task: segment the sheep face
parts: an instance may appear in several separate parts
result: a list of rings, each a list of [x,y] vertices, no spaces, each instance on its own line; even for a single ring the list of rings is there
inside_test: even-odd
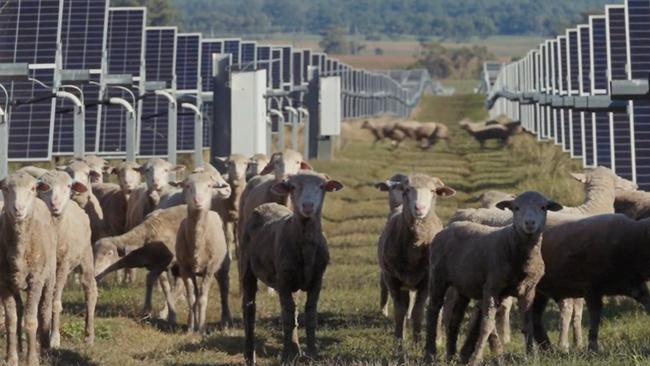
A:
[[[550,200],[537,192],[526,192],[519,195],[513,200],[501,201],[495,206],[502,210],[509,209],[513,212],[513,226],[518,233],[530,236],[541,234],[545,226],[548,211],[560,211],[563,207],[559,204]]]
[[[43,175],[39,180],[37,187],[38,196],[45,202],[53,216],[60,216],[64,211],[70,201],[72,191],[79,193],[85,193],[88,189],[86,186],[79,182],[74,181],[67,173],[59,171],[52,171]]]
[[[71,162],[65,166],[58,166],[56,169],[60,171],[64,171],[70,175],[74,180],[83,184],[89,188],[91,181],[91,169],[86,162],[80,160],[76,160]]]
[[[339,182],[334,180],[330,180],[325,176],[309,171],[301,171],[297,174],[292,176],[277,184],[272,188],[275,193],[283,195],[290,194],[293,207],[293,211],[297,214],[305,218],[310,218],[316,216],[320,216],[325,193],[338,191],[342,189],[343,185]]]
[[[231,193],[230,187],[220,175],[217,177],[213,174],[202,172],[198,172],[190,175],[182,184],[186,203],[190,209],[197,210],[208,210],[210,209],[213,197],[220,199],[227,199]]]
[[[375,187],[381,191],[388,192],[389,198],[389,205],[392,211],[403,204],[403,188],[402,184],[406,183],[408,179],[407,175],[400,174],[396,174],[385,182],[376,183]]]
[[[286,150],[286,152],[273,154],[270,161],[259,175],[264,175],[274,173],[277,180],[284,179],[297,173],[301,170],[312,170],[311,166],[306,162],[303,159],[301,154],[292,150]]]
[[[417,219],[422,219],[428,216],[434,207],[438,196],[445,197],[449,197],[455,195],[455,190],[445,185],[440,179],[431,177],[421,174],[416,174],[408,177],[407,183],[397,184],[402,188],[403,200],[403,206],[410,212],[411,216]]]
[[[89,155],[84,158],[84,160],[90,169],[90,183],[99,183],[103,182],[103,175],[109,167],[108,161],[102,158],[95,155]]]
[[[260,175],[264,168],[268,165],[270,161],[268,157],[264,154],[256,154],[249,159],[247,167],[246,174],[247,179],[250,179],[255,176]]]
[[[5,202],[5,211],[13,222],[21,222],[27,218],[32,213],[34,202],[37,198],[36,188],[38,183],[35,178],[26,173],[20,172],[9,175],[9,177],[1,181],[0,184]]]
[[[219,158],[225,165],[227,169],[228,177],[231,182],[245,181],[246,178],[249,161],[245,156],[238,154],[234,154],[227,158]]]
[[[139,186],[141,182],[140,165],[134,162],[123,162],[117,167],[113,168],[109,168],[107,171],[117,176],[119,185],[123,192],[130,193],[134,190]]]
[[[103,272],[111,265],[119,260],[119,256],[117,247],[107,238],[97,241],[93,246],[95,276],[99,275]]]
[[[182,172],[186,167],[182,165],[173,165],[163,159],[155,158],[148,161],[148,162],[140,167],[140,173],[144,176],[147,187],[149,191],[161,191],[169,182],[169,175],[173,172]]]

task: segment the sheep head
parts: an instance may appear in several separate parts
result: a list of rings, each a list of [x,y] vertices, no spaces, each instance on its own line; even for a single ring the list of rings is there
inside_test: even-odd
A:
[[[228,157],[217,157],[217,160],[221,161],[225,166],[227,170],[228,177],[228,181],[232,183],[245,182],[247,174],[247,171],[250,160],[244,156],[240,154],[234,154]]]
[[[91,169],[89,165],[85,161],[81,160],[73,160],[66,165],[62,166],[57,166],[56,170],[63,171],[69,174],[75,181],[83,184],[88,187],[90,187],[91,181]]]
[[[139,168],[139,172],[144,176],[148,191],[151,192],[155,191],[160,192],[163,188],[169,184],[169,177],[171,173],[177,172],[181,172],[185,169],[185,165],[174,165],[160,158],[153,158]]]
[[[222,199],[226,199],[230,197],[231,189],[229,185],[217,171],[209,171],[201,169],[197,169],[181,183],[171,183],[173,186],[182,187],[185,198],[185,202],[191,210],[208,210],[210,209],[213,198]]]
[[[288,149],[283,152],[273,154],[270,161],[259,175],[264,175],[274,173],[277,180],[281,180],[297,173],[301,170],[312,170],[311,166],[304,160],[302,154]]]
[[[129,194],[139,186],[141,182],[141,176],[140,172],[141,166],[134,162],[130,162],[124,161],[115,167],[109,167],[105,170],[107,174],[112,174],[116,175],[118,179],[118,183],[120,187],[123,192]]]
[[[388,180],[384,182],[380,182],[375,185],[376,188],[384,192],[388,192],[389,198],[389,205],[392,211],[403,204],[403,193],[402,189],[404,183],[408,182],[408,177],[403,174],[395,174]]]
[[[255,154],[249,159],[246,172],[246,177],[248,181],[255,176],[260,175],[264,168],[268,165],[270,161],[268,157],[264,154]]]
[[[402,190],[403,203],[404,209],[414,218],[419,219],[423,219],[429,215],[435,207],[437,197],[450,197],[455,195],[456,191],[442,182],[439,178],[429,176],[422,174],[415,174],[409,176],[405,183],[399,183],[396,188]]]
[[[106,270],[110,266],[119,260],[119,255],[117,246],[112,242],[110,238],[105,238],[97,241],[93,246],[94,265],[95,271],[95,275],[99,281]]]
[[[33,210],[34,202],[37,198],[36,190],[38,183],[37,179],[26,173],[22,172],[17,172],[10,175],[6,178],[0,181],[0,188],[3,194],[5,202],[4,209],[10,220],[15,223],[23,221],[30,216]]]
[[[71,197],[73,191],[77,193],[85,193],[89,188],[82,183],[74,180],[65,172],[53,170],[55,171],[49,171],[40,177],[38,182],[37,189],[38,196],[44,201],[53,216],[59,216],[63,213],[70,201]]]
[[[537,192],[529,191],[519,195],[513,200],[508,200],[497,203],[496,207],[503,210],[508,209],[513,212],[513,226],[518,233],[528,236],[538,235],[542,233],[545,225],[548,211],[557,211],[562,210],[563,206],[549,199]]]
[[[327,176],[308,170],[302,170],[279,183],[275,184],[272,189],[274,193],[281,195],[290,195],[294,213],[299,215],[304,218],[319,217],[322,209],[322,205],[324,198],[326,192],[335,192],[340,190],[344,187],[341,183],[335,180],[330,180]]]
[[[102,158],[95,155],[87,155],[83,160],[90,168],[90,179],[91,183],[99,183],[103,182],[103,174],[110,168],[108,161]]]

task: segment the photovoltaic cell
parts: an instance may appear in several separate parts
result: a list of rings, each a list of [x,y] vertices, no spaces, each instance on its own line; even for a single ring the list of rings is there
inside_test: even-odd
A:
[[[607,50],[606,21],[604,16],[593,17],[593,15],[590,19],[591,27],[591,42],[592,46],[591,59],[591,64],[593,77],[591,81],[592,93],[596,95],[607,94],[608,87],[607,70]],[[595,127],[596,137],[596,165],[612,168],[611,153],[611,149],[612,143],[611,138],[609,116],[607,112],[591,113]]]
[[[62,12],[61,40],[62,48],[62,64],[64,70],[91,70],[95,80],[98,81],[102,66],[102,61],[108,18],[108,0],[65,0]],[[57,110],[66,113],[57,113],[55,118],[53,140],[53,154],[73,153],[73,135],[74,117],[72,113],[73,106],[68,100],[60,99],[57,103]],[[89,152],[95,151],[97,129],[101,107],[96,105],[85,109],[85,150]],[[83,90],[85,102],[98,101],[100,94],[100,86],[92,84],[85,84],[79,87]]]
[[[55,56],[60,32],[59,16],[63,5],[63,0],[0,0],[0,59],[0,63],[27,63],[34,66],[30,70],[31,76],[51,86],[54,81]],[[50,134],[54,119],[55,100],[46,99],[37,103],[13,108],[9,125],[9,141],[8,152],[10,160],[42,160],[49,159],[51,153]],[[32,82],[19,81],[5,84],[10,100],[25,100],[52,94],[52,89],[43,87]],[[4,93],[0,93],[0,100],[4,104]]]
[[[271,61],[270,63],[271,57],[271,47],[267,46],[258,46],[257,49],[257,64],[259,69],[265,69],[267,73],[267,88],[270,88],[272,85],[272,78]]]
[[[146,8],[109,8],[109,15],[107,39],[108,74],[131,74],[135,80],[140,80],[142,70],[140,66],[144,65],[145,50],[144,46],[145,40]],[[126,149],[126,114],[122,106],[107,105],[101,109],[102,118],[100,122],[100,130],[98,151],[105,153],[124,153]],[[121,97],[133,104],[131,95],[122,91],[108,89],[107,93],[111,97]],[[139,91],[132,91],[137,95]],[[140,109],[138,105],[133,108]]]
[[[242,42],[241,45],[242,69],[249,70],[256,70],[256,50],[257,46],[256,42]]]
[[[282,48],[273,48],[271,52],[271,71],[272,75],[271,79],[272,83],[272,89],[277,90],[281,89],[283,77],[282,72]]]
[[[303,79],[306,83],[309,78],[308,75],[308,68],[311,64],[311,58],[312,53],[311,50],[303,50]]]
[[[288,85],[292,85],[292,79],[293,75],[292,70],[293,52],[292,47],[288,46],[284,46],[286,47],[282,47],[282,80],[283,84]]]
[[[568,59],[568,81],[569,95],[577,96],[580,92],[580,83],[579,36],[577,30],[569,30],[567,33],[567,39],[568,49],[567,53]],[[572,147],[571,153],[573,157],[582,157],[582,145],[581,112],[572,109],[570,115]]]
[[[627,75],[626,67],[627,63],[627,42],[625,6],[610,6],[607,7],[607,15],[608,61],[611,80],[627,80]],[[632,145],[630,125],[630,120],[626,112],[613,112],[609,114],[610,124],[613,130],[614,170],[616,174],[624,178],[629,179],[633,179],[632,166]]]
[[[201,58],[201,34],[177,34],[176,67],[177,89],[179,94],[188,94],[196,96],[200,92]],[[177,145],[178,151],[192,151],[194,148],[194,126],[195,116],[191,111],[179,107],[177,122]],[[192,98],[187,101],[195,104],[196,100]]]
[[[240,47],[241,43],[241,39],[225,39],[224,42],[224,48],[223,53],[232,54],[232,64],[237,66],[240,62],[241,56],[241,49]]]
[[[175,76],[176,40],[177,31],[176,27],[148,27],[146,31],[146,47],[145,62],[147,81],[156,81],[165,82],[166,88],[172,88]],[[160,96],[151,95],[143,100],[140,133],[140,144],[139,155],[144,156],[165,156],[169,153],[167,147],[169,116],[169,103],[167,99]]]
[[[568,72],[568,54],[567,37],[562,35],[559,40],[561,54],[560,61],[560,75],[562,86],[561,94],[566,97],[569,93]],[[566,152],[571,150],[571,111],[567,109],[561,109],[561,120],[563,127],[563,148]]]
[[[218,54],[223,53],[223,43],[221,40],[207,39],[203,39],[201,45],[202,49],[201,54],[202,60],[201,67],[202,75],[203,91],[213,91],[214,85],[212,75],[213,64],[212,59],[213,54]]]
[[[632,79],[647,79],[650,74],[650,45],[648,41],[650,33],[650,0],[626,0],[629,38],[628,43],[628,60],[630,67],[630,75]],[[632,104],[632,112],[629,119],[633,125],[633,141],[632,146],[634,154],[636,181],[640,189],[645,190],[650,189],[650,100],[634,100]]]
[[[580,94],[585,96],[591,94],[590,65],[590,53],[591,48],[590,41],[590,37],[591,31],[589,26],[581,26],[578,28],[579,38],[579,57],[580,65],[579,69],[580,79]],[[583,164],[586,166],[594,166],[595,161],[594,152],[594,147],[595,133],[591,113],[587,112],[580,112],[581,120],[581,131],[583,147],[582,155],[583,157]]]
[[[292,68],[293,78],[293,82],[295,86],[300,86],[303,81],[303,53],[302,51],[293,52],[293,64]]]

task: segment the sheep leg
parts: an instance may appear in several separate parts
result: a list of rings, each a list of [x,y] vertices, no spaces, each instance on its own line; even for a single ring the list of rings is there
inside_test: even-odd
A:
[[[38,325],[37,327],[40,340],[40,345],[42,349],[50,349],[50,340],[52,328],[52,318],[53,300],[56,278],[56,266],[53,266],[51,273],[45,279],[38,304],[38,311],[37,315]]]
[[[573,313],[572,318],[573,336],[575,347],[579,349],[583,347],[582,332],[582,318],[584,306],[584,299],[580,298],[574,300]]]
[[[427,335],[425,349],[427,360],[432,361],[436,356],[436,342],[438,330],[438,318],[440,315],[440,311],[443,305],[446,292],[449,285],[441,281],[436,281],[436,276],[432,276],[430,281],[429,288],[430,301],[427,310]]]
[[[197,276],[193,273],[190,277],[194,291],[194,305],[192,309],[194,312],[194,328],[197,333],[199,331],[200,319],[200,308],[201,288],[198,284]]]
[[[226,258],[223,263],[220,269],[215,273],[215,277],[219,286],[221,305],[221,326],[224,328],[228,328],[233,326],[233,323],[228,299],[229,293],[229,276],[230,264],[231,262],[229,258]]]
[[[569,333],[571,322],[571,316],[573,312],[574,303],[574,299],[567,298],[562,300],[558,302],[560,317],[560,326],[559,345],[562,351],[568,352],[570,347],[569,342]]]
[[[85,343],[91,345],[94,343],[94,325],[95,311],[98,293],[97,290],[97,285],[94,276],[93,262],[92,253],[90,251],[81,265],[81,269],[82,273],[81,278],[81,282],[86,303],[85,326]]]
[[[590,317],[589,341],[588,346],[589,350],[594,352],[598,352],[598,336],[601,319],[603,303],[601,295],[592,295],[586,298]]]
[[[551,343],[546,330],[543,324],[542,320],[545,308],[548,303],[549,299],[548,297],[536,294],[535,298],[533,302],[532,311],[532,315],[533,333],[535,340],[541,349],[547,350],[551,348]]]
[[[506,344],[510,343],[511,339],[511,335],[510,314],[513,302],[513,297],[507,297],[502,300],[501,304],[498,309],[496,317],[497,328],[497,332],[501,340]]]
[[[403,334],[409,302],[409,292],[401,289],[401,285],[397,279],[387,276],[386,280],[394,305],[394,316],[395,324],[394,333],[397,343],[398,352],[402,353]]]
[[[37,280],[32,282],[27,294],[27,299],[25,304],[24,317],[24,328],[27,334],[27,364],[31,366],[35,366],[39,364],[39,355],[37,338],[39,305],[45,284]]]
[[[163,271],[159,278],[159,283],[161,287],[163,293],[165,297],[166,302],[163,309],[159,312],[159,318],[164,319],[166,318],[169,324],[173,325],[176,324],[176,302],[175,289],[171,288],[167,271]],[[180,283],[178,285],[180,288]]]
[[[242,310],[245,335],[245,342],[244,355],[247,365],[253,365],[256,363],[255,350],[255,319],[256,307],[257,279],[250,269],[246,269],[242,264],[240,273],[241,279],[242,303]]]
[[[468,334],[462,347],[460,353],[460,357],[461,363],[468,363],[470,358],[474,352],[478,341],[481,327],[481,322],[482,316],[481,307],[478,303],[474,308],[469,320]]]
[[[534,286],[531,288],[527,288],[524,293],[519,296],[518,300],[524,336],[525,336],[526,348],[527,353],[530,355],[533,351],[534,342],[533,331],[532,308],[535,297],[535,288]]]
[[[181,274],[186,290],[186,294],[188,305],[188,322],[187,320],[188,328],[188,333],[192,333],[195,327],[194,307],[195,301],[194,291],[192,283],[189,277],[185,274]]]
[[[18,348],[18,352],[23,354],[23,346],[22,339],[24,320],[24,305],[19,292],[14,295],[14,299],[16,306],[18,323],[17,321]]]
[[[482,317],[481,322],[479,338],[476,344],[476,347],[470,360],[469,364],[473,366],[477,366],[481,364],[485,347],[490,337],[495,330],[495,319],[498,303],[495,297],[486,292],[482,301],[481,308]]]
[[[152,301],[153,289],[156,282],[161,273],[160,271],[149,271],[146,276],[145,297],[142,313],[142,318],[145,319],[152,317],[152,308],[153,310]]]
[[[388,295],[389,297],[388,289],[386,285],[382,276],[380,274],[380,305],[381,313],[382,313],[384,317],[388,317]]]
[[[448,321],[446,323],[447,333],[446,344],[448,360],[451,360],[455,355],[457,351],[457,341],[460,328],[465,312],[470,300],[469,298],[460,295],[456,290],[451,295],[449,290],[447,297],[454,297],[453,303],[445,302],[445,307],[449,307],[448,311],[449,315]],[[456,294],[456,296],[452,295]]]
[[[305,321],[307,340],[307,354],[311,357],[315,358],[317,354],[316,341],[317,313],[317,306],[323,281],[317,279],[307,294],[307,298],[305,308],[305,315],[306,321]]]
[[[209,291],[213,276],[206,273],[201,284],[199,294],[197,298],[198,306],[198,332],[201,334],[205,334],[206,330],[206,317]]]
[[[280,288],[278,290],[280,301],[282,317],[283,333],[284,333],[282,357],[281,358],[283,362],[292,362],[296,357],[300,355],[300,349],[297,330],[296,311],[295,301],[294,301],[292,292],[288,289]]]
[[[51,347],[56,348],[60,347],[60,318],[62,310],[62,296],[64,288],[68,275],[70,272],[69,263],[67,259],[61,262],[57,267],[55,290],[54,291],[52,326],[52,331],[50,339]]]
[[[3,305],[5,313],[4,315],[5,319],[6,355],[6,363],[10,366],[18,366],[18,346],[20,335],[18,332],[18,324],[20,321],[18,314],[17,304],[14,296],[8,293],[2,295]]]
[[[413,339],[414,343],[419,344],[421,337],[422,324],[422,320],[424,313],[424,309],[426,300],[428,296],[427,281],[423,281],[423,282],[417,290],[415,296],[415,300],[412,307],[412,321]]]

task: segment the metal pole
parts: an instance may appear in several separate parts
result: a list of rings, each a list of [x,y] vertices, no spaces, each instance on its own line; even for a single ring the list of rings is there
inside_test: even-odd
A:
[[[305,108],[301,107],[297,109],[301,113],[304,129],[304,154],[305,158],[308,158],[309,154],[309,146],[310,120],[310,116],[309,111]]]
[[[157,96],[163,97],[168,100],[168,150],[168,160],[171,164],[176,165],[177,163],[177,105],[175,97],[169,92],[162,90],[158,90],[153,93]]]
[[[201,112],[199,108],[195,105],[188,103],[182,103],[180,107],[192,110],[195,114],[194,125],[194,150],[193,159],[195,167],[201,167],[204,165],[203,160],[202,147],[203,149],[203,117]]]
[[[74,94],[64,91],[56,91],[56,97],[63,98],[71,101],[74,105],[73,149],[74,157],[82,159],[85,154],[85,107],[83,102]]]
[[[298,133],[299,121],[300,117],[298,111],[294,108],[286,105],[285,110],[289,112],[290,120],[292,128],[292,133],[291,137],[292,143],[292,149],[296,151],[298,150]]]
[[[5,179],[8,175],[8,134],[7,111],[0,108],[0,180]]]
[[[126,130],[126,160],[129,162],[135,162],[136,158],[136,153],[135,149],[136,145],[136,113],[134,108],[129,102],[122,98],[113,97],[109,99],[109,104],[119,105],[126,109],[127,113]]]
[[[284,116],[282,112],[276,109],[269,109],[269,114],[278,117],[278,151],[281,152],[285,150],[285,146],[284,129],[285,120]]]

